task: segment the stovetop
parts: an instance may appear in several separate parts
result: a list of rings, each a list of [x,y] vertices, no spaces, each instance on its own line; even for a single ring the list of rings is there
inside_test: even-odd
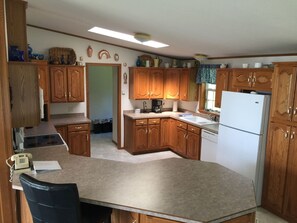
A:
[[[29,148],[42,147],[49,146],[60,145],[64,144],[64,142],[61,138],[59,134],[52,134],[48,135],[45,135],[28,137],[24,137],[24,148],[28,149]]]

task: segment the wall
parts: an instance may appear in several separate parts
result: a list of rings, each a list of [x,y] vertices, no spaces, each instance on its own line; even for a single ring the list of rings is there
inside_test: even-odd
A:
[[[90,111],[90,120],[101,119],[107,119],[112,118],[112,114],[113,84],[113,74],[112,67],[102,66],[89,66],[89,89]]]

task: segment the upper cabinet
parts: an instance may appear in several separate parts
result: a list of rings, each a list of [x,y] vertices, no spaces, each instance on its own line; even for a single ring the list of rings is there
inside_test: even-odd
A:
[[[9,74],[9,79],[11,91],[11,101],[12,123],[12,127],[16,128],[21,127],[28,127],[37,126],[40,122],[40,111],[39,90],[38,79],[37,68],[36,64],[32,63],[16,62],[8,62]]]
[[[24,57],[25,61],[28,61],[27,39],[26,13],[27,1],[17,0],[7,0],[5,1],[6,9],[6,15],[7,31],[7,35],[8,45],[11,46],[17,46],[19,50],[24,51]]]
[[[257,68],[253,69],[232,69],[233,74],[232,75],[232,87],[235,88],[243,90],[247,90],[266,91],[271,91],[272,89],[272,75],[273,71],[272,69],[262,68],[255,69]]]
[[[216,107],[220,108],[221,106],[222,91],[231,91],[232,81],[232,70],[230,69],[217,69],[216,78],[216,88],[215,103],[215,107]]]
[[[180,79],[180,100],[189,101],[197,101],[198,99],[198,86],[196,83],[196,71],[198,71],[194,68],[184,68],[183,70],[182,68]]]
[[[136,67],[138,68],[130,67],[129,70],[129,98],[132,99],[162,99],[163,97],[163,69],[157,68],[144,68]]]
[[[51,102],[55,103],[58,102],[84,102],[84,67],[80,66],[50,66],[50,71],[51,93]]]
[[[271,104],[271,117],[272,121],[292,121],[297,122],[297,89],[296,91],[297,85],[296,81],[297,73],[297,63],[291,62],[292,63],[275,63],[275,71],[273,77],[273,93],[272,91],[273,98]]]
[[[180,81],[181,69],[175,68],[166,68],[164,71],[164,78],[165,82],[164,97],[166,99],[179,99],[180,97]]]

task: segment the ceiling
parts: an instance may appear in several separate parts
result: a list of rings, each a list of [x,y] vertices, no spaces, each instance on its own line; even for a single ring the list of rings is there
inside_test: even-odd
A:
[[[180,58],[188,58],[197,53],[205,54],[209,57],[231,57],[253,55],[297,54],[297,0],[193,0],[180,1],[166,0],[151,0],[147,1],[129,0],[28,0],[27,19],[27,24],[71,34],[151,53]],[[150,34],[153,40],[169,44],[169,47],[157,49],[91,33],[86,30],[96,26],[134,35],[135,31]]]

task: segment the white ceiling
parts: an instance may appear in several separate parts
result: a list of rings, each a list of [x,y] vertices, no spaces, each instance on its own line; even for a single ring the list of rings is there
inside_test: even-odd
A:
[[[297,0],[184,0],[151,0],[147,1],[139,0],[28,0],[27,19],[27,24],[85,37],[113,44],[153,53],[175,57],[191,57],[196,53],[206,54],[210,57],[229,57],[249,55],[284,54],[292,54],[297,53]],[[94,26],[97,26],[133,35],[136,31],[150,34],[153,40],[169,44],[167,48],[156,49],[90,33],[86,31]]]

